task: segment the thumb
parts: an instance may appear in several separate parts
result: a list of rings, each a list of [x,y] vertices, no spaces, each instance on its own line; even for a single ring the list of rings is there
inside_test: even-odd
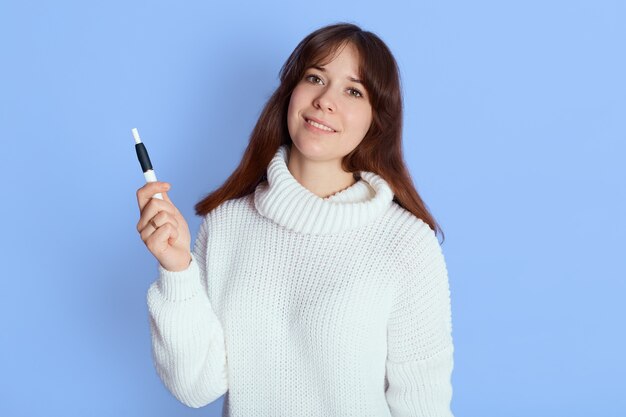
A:
[[[171,203],[171,198],[170,200],[169,196],[166,191],[161,191],[161,194],[165,202],[166,201],[170,203]],[[167,189],[168,190],[172,187],[170,186],[168,186]]]

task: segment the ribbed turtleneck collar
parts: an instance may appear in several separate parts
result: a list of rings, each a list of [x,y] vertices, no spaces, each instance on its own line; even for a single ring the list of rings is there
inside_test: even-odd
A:
[[[290,149],[287,145],[281,145],[267,167],[267,181],[258,185],[254,194],[254,203],[260,214],[293,231],[308,234],[334,234],[358,228],[373,221],[384,213],[393,201],[393,193],[387,182],[377,174],[365,171],[360,172],[361,179],[351,186],[328,197],[321,198],[300,184],[287,168]]]

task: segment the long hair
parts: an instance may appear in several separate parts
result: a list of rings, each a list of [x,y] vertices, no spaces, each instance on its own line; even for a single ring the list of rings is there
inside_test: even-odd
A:
[[[283,65],[279,73],[280,84],[266,103],[250,136],[250,140],[239,165],[227,180],[217,189],[206,196],[195,205],[196,215],[203,216],[227,200],[243,197],[252,193],[260,183],[267,180],[266,169],[281,144],[292,145],[287,125],[287,111],[292,91],[301,80],[306,69],[314,65],[323,65],[331,61],[337,51],[348,43],[354,45],[359,53],[359,76],[368,93],[372,110],[372,122],[368,131],[357,147],[342,159],[342,168],[347,172],[352,172],[356,179],[358,171],[369,171],[377,174],[387,181],[394,194],[393,201],[429,225],[434,232],[443,232],[432,216],[415,188],[403,158],[402,147],[403,107],[399,73],[396,61],[386,44],[376,35],[350,23],[338,23],[323,27],[309,34],[299,43]]]

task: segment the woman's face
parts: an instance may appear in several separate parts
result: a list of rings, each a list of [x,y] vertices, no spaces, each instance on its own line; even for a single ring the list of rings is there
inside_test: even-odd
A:
[[[358,73],[358,52],[352,44],[348,43],[327,65],[317,68],[308,68],[292,92],[288,108],[287,120],[289,133],[294,144],[303,155],[309,159],[320,161],[341,158],[357,147],[369,129],[372,119],[372,110],[367,92],[362,84],[355,80]],[[316,121],[327,127],[311,125],[309,121]]]

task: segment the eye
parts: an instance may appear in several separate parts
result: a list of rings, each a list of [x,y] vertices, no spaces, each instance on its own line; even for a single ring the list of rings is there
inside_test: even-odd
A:
[[[305,77],[306,80],[310,80],[311,78],[315,79],[319,81],[321,81],[321,80],[318,76],[311,74]],[[312,81],[316,84],[318,84],[318,82],[314,81]]]
[[[350,88],[349,91],[354,92],[358,95],[350,94],[352,95],[353,95],[353,96],[358,98],[363,97],[363,95],[360,91],[356,89]]]
[[[320,84],[321,80],[321,78],[316,75],[312,74],[310,74],[305,76],[305,80],[309,81],[312,80],[311,82],[315,84]],[[352,88],[348,88],[349,94],[351,96],[357,98],[362,98],[363,96],[362,92],[356,89]]]

